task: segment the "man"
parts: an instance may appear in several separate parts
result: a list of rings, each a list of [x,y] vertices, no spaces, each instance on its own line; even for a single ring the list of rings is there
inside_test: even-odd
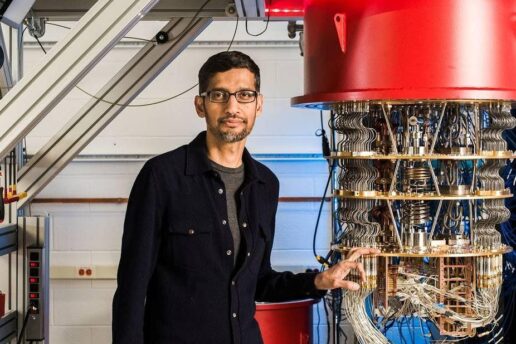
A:
[[[245,344],[262,343],[260,332],[254,317],[255,301],[284,301],[298,298],[321,297],[326,289],[339,288],[358,289],[358,284],[343,279],[351,269],[357,269],[364,278],[363,267],[354,261],[362,254],[377,253],[368,249],[358,249],[345,261],[320,274],[310,273],[296,274],[272,271],[270,261],[279,189],[278,180],[268,168],[253,159],[245,148],[246,139],[262,111],[263,97],[260,93],[260,74],[258,66],[245,54],[234,51],[217,54],[209,58],[199,71],[199,96],[195,97],[194,104],[198,116],[206,120],[207,130],[201,133],[189,144],[149,160],[138,176],[131,192],[125,221],[121,257],[118,273],[118,285],[113,304],[113,342],[118,343],[184,343]]]

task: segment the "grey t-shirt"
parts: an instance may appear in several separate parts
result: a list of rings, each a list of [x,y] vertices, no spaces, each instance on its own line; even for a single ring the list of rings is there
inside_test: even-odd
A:
[[[231,168],[223,166],[211,161],[213,169],[218,172],[226,188],[226,197],[228,221],[234,244],[234,259],[235,265],[240,249],[241,235],[238,220],[238,214],[237,193],[244,180],[244,164],[236,168]]]

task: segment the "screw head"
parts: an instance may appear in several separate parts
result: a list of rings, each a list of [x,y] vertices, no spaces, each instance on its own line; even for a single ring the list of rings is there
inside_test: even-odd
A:
[[[162,44],[167,42],[169,39],[168,33],[163,31],[161,31],[157,33],[155,37],[156,37],[156,41],[158,44]]]
[[[227,16],[235,16],[237,12],[236,8],[234,4],[228,4],[225,9],[225,12]]]

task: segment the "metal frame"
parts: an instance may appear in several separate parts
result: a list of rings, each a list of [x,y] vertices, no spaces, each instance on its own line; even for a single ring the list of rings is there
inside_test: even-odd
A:
[[[104,99],[112,103],[121,104],[128,104],[168,65],[211,23],[212,18],[174,18],[161,30],[168,33],[168,37],[178,37],[164,44],[157,45],[153,43],[149,43],[118,72],[95,97],[78,112],[28,163],[19,173],[18,188],[26,192],[28,196],[17,203],[20,208],[27,204],[90,142],[123,110],[123,106],[111,104],[98,99]]]
[[[219,17],[217,18],[227,17],[228,13],[227,9],[233,6],[234,1],[230,0],[211,0],[199,13],[199,10],[206,0],[162,0],[141,20],[167,21],[174,17],[191,17],[195,16],[202,17]],[[80,19],[96,2],[96,0],[37,0],[32,9],[33,16],[47,18],[50,20],[64,20],[75,21]]]
[[[8,91],[12,88],[13,84],[12,75],[10,66],[9,57],[5,52],[6,45],[4,39],[2,27],[0,25],[0,48],[4,50],[4,61],[3,65],[0,69],[0,98],[3,98]]]
[[[7,254],[16,250],[17,249],[16,228],[16,224],[0,224],[0,256]]]
[[[17,311],[9,311],[4,316],[0,318],[0,342],[3,343],[9,342],[9,341],[16,337],[17,332],[16,315]]]
[[[143,16],[159,0],[101,0],[92,7],[77,24],[66,38],[55,46],[45,57],[41,66],[31,74],[24,77],[0,102],[0,120],[3,124],[0,128],[0,158],[5,156],[76,84]]]
[[[16,309],[10,309],[12,306],[12,295],[13,289],[11,286],[11,276],[10,272],[8,277],[9,281],[9,288],[7,294],[6,307],[10,310],[0,318],[0,343],[8,342],[10,339],[16,337],[17,333],[17,313]],[[18,233],[16,224],[0,224],[0,256],[9,255],[9,261],[11,261],[11,253],[16,251],[18,248]]]

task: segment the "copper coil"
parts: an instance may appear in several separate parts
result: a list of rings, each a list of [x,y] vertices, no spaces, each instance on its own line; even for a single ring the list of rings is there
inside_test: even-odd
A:
[[[425,224],[429,220],[430,216],[430,208],[428,203],[422,202],[405,202],[403,205],[403,222],[408,226],[413,226]]]

